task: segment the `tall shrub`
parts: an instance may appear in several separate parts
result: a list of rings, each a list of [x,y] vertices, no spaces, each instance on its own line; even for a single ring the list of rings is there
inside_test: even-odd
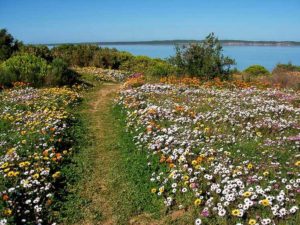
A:
[[[41,58],[28,54],[21,55],[17,55],[10,58],[1,64],[0,69],[0,83],[4,85],[9,85],[13,82],[20,81],[30,83],[34,86],[42,86],[44,82],[45,76],[47,75],[48,69],[47,61]]]
[[[22,44],[22,43],[14,39],[14,37],[10,34],[8,33],[6,29],[0,29],[0,62],[5,60],[9,58],[13,53],[17,51]]]
[[[169,61],[178,68],[178,72],[181,74],[186,74],[198,77],[205,80],[209,80],[218,77],[222,79],[226,79],[229,78],[231,66],[235,64],[234,60],[228,57],[225,57],[222,53],[223,50],[220,41],[211,32],[202,43],[193,43],[186,46],[176,46],[176,52],[175,56],[171,57]]]

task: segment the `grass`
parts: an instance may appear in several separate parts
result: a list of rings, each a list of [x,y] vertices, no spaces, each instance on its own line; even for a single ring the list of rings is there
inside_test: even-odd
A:
[[[101,100],[101,92],[102,88],[106,89],[105,85],[97,85],[94,89],[87,92],[81,105],[77,111],[77,122],[73,127],[74,135],[78,141],[74,149],[75,153],[71,163],[64,169],[67,179],[69,193],[64,200],[62,205],[63,209],[60,214],[62,224],[78,224],[78,221],[83,224],[128,224],[130,220],[139,220],[143,225],[147,221],[157,218],[161,215],[162,203],[156,196],[150,193],[151,185],[148,181],[151,175],[147,163],[146,154],[136,149],[132,136],[126,130],[125,115],[119,106],[114,106],[112,99],[113,95],[109,94]]]

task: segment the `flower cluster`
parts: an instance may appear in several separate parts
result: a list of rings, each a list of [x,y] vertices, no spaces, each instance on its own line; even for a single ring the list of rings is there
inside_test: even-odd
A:
[[[104,69],[96,67],[76,67],[72,69],[81,74],[90,74],[94,76],[97,80],[101,81],[116,82],[120,82],[125,80],[130,74],[130,73],[124,71],[109,69]]]
[[[0,194],[2,201],[0,204],[1,215],[0,224],[48,224],[52,222],[50,210],[55,194],[55,190],[61,176],[61,167],[63,160],[71,153],[71,142],[67,136],[66,132],[69,127],[69,121],[73,116],[68,112],[67,107],[77,103],[80,95],[66,88],[59,88],[37,89],[27,87],[7,90],[0,93],[0,176],[1,183],[0,188]]]
[[[180,86],[165,84],[146,84],[140,87],[132,89],[126,89],[121,92],[119,103],[126,110],[128,129],[134,133],[136,145],[148,155],[148,165],[153,172],[150,181],[154,187],[149,191],[163,198],[166,206],[172,209],[184,209],[188,211],[192,211],[195,217],[195,224],[208,223],[221,219],[227,224],[277,224],[284,220],[292,220],[299,217],[300,189],[300,140],[299,135],[300,123],[299,93],[291,91],[282,91],[271,89],[243,88],[232,87],[220,89],[210,85],[205,85],[196,87]]]

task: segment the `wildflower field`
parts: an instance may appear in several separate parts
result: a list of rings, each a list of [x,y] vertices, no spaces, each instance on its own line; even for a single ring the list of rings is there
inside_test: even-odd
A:
[[[65,160],[68,158],[72,151],[72,140],[68,132],[73,116],[67,109],[77,103],[79,99],[79,95],[75,92],[67,88],[50,88],[36,89],[28,87],[17,87],[0,92],[0,192],[1,198],[0,209],[1,213],[0,218],[0,224],[52,224],[55,216],[52,212],[55,205],[55,201],[58,196],[58,191],[62,186],[61,180],[63,176],[61,170]]]
[[[300,200],[300,107],[300,96],[299,92],[270,89],[260,89],[253,87],[238,88],[233,86],[229,87],[201,86],[185,86],[159,83],[161,84],[146,84],[139,87],[125,89],[121,92],[119,102],[126,114],[127,128],[134,136],[136,147],[147,154],[148,166],[152,170],[152,175],[149,179],[152,189],[148,191],[162,200],[169,211],[184,210],[191,218],[190,224],[263,224],[288,224],[293,225],[300,224],[299,204]]]

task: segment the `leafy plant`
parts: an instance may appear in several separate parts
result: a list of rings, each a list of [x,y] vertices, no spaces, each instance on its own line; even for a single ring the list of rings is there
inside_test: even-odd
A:
[[[6,29],[0,29],[0,62],[5,60],[9,58],[13,53],[17,51],[22,44],[22,43],[14,39],[12,35],[8,33]]]
[[[53,58],[49,49],[46,45],[22,45],[20,49],[16,54],[23,54],[25,53],[39,57],[40,57],[50,62],[54,59]]]
[[[45,76],[47,75],[48,67],[46,60],[29,54],[20,55],[14,56],[10,58],[1,64],[0,71],[0,83],[5,85],[9,85],[14,82],[22,81],[23,82],[30,83],[34,86],[43,86]]]
[[[269,75],[270,73],[266,68],[260,65],[253,65],[244,70],[245,73],[250,75],[251,76],[260,76]]]
[[[66,85],[75,83],[75,82],[77,79],[78,74],[75,72],[69,69],[68,70],[68,66],[66,62],[59,58],[55,58],[51,64],[50,65],[47,76],[45,78],[45,84],[48,85]]]
[[[171,57],[169,61],[178,68],[178,72],[181,74],[186,74],[198,77],[205,80],[210,80],[218,77],[222,79],[228,79],[230,74],[230,70],[231,66],[235,64],[234,60],[228,57],[225,57],[222,53],[222,47],[220,42],[213,33],[210,33],[202,43],[193,43],[186,46],[176,46],[176,52],[175,56]]]

